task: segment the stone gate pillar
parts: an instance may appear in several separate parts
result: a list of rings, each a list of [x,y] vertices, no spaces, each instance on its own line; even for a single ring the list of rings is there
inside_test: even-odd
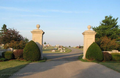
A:
[[[89,46],[94,42],[95,42],[95,38],[96,32],[91,30],[90,31],[91,27],[89,24],[87,28],[89,29],[87,30],[82,33],[84,36],[84,41],[83,54],[83,59],[86,59],[86,52]]]
[[[38,24],[36,25],[37,29],[36,29],[32,31],[31,30],[32,35],[32,39],[38,46],[41,52],[41,58],[39,59],[43,59],[42,46],[43,48],[43,36],[45,32],[44,31],[39,29],[40,27],[40,25]]]

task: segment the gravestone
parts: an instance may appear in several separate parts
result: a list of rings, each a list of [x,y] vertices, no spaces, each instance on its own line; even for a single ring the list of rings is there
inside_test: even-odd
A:
[[[32,31],[31,30],[32,35],[32,39],[38,46],[41,52],[41,58],[39,59],[43,59],[42,49],[43,47],[43,36],[45,32],[43,30],[39,29],[40,27],[40,25],[38,24],[36,25],[37,29],[36,29]]]
[[[89,24],[87,28],[89,29],[82,33],[84,36],[84,41],[83,54],[83,59],[86,59],[86,52],[90,45],[94,42],[95,42],[95,38],[96,32],[91,30],[90,31],[91,27]]]
[[[13,48],[8,48],[7,51],[13,51]]]

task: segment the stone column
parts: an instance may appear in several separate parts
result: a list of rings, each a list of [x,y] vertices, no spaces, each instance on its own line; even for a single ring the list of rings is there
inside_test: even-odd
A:
[[[41,52],[41,58],[39,59],[43,59],[42,49],[43,45],[43,36],[45,32],[44,31],[39,29],[40,27],[40,25],[38,24],[36,25],[37,29],[36,29],[32,31],[31,30],[32,35],[32,39],[38,46]]]
[[[90,24],[87,28],[88,28],[88,30],[87,30],[81,34],[85,35],[84,36],[84,41],[83,54],[83,59],[86,59],[86,52],[89,46],[94,42],[95,42],[95,38],[96,32],[91,30],[90,31],[91,27]]]

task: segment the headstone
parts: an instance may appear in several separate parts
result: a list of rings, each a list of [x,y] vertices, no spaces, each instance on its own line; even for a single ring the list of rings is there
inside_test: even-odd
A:
[[[63,48],[63,52],[65,52],[65,48]]]
[[[61,52],[63,52],[62,48],[60,51]]]
[[[8,48],[7,51],[13,51],[13,48]]]
[[[112,50],[112,52],[120,52],[117,50]]]
[[[62,48],[58,48],[58,50],[62,50]]]
[[[55,50],[52,50],[52,52],[55,52]]]

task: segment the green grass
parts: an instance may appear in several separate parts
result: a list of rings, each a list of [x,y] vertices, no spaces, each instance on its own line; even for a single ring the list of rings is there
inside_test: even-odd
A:
[[[86,60],[82,59],[83,55],[81,55],[77,58],[80,60],[84,62],[89,62]]]
[[[120,74],[120,62],[110,61],[112,62],[102,62],[98,63],[101,64],[107,67],[119,72]]]
[[[82,50],[84,49],[82,48],[76,48]]]
[[[8,61],[0,62],[0,78],[8,78],[16,72],[20,70],[20,69],[24,67],[28,64],[32,62],[30,61],[26,61],[22,60],[24,61],[16,60],[12,60]],[[48,59],[45,57],[43,57],[43,60],[37,61],[34,62],[44,62]]]
[[[81,50],[83,50],[83,48],[79,48],[73,47],[73,48]]]
[[[54,46],[51,46],[46,49],[43,49],[43,53],[67,53],[71,52],[71,49],[69,49],[66,47],[65,46],[65,51],[67,52],[61,52],[57,50],[54,52],[51,51],[54,49]]]
[[[81,55],[77,58],[80,60],[84,62],[97,62],[97,63],[99,62],[94,60],[92,61],[86,59],[82,59],[83,55]]]
[[[80,60],[84,62],[95,62],[99,64],[103,65],[109,68],[119,72],[120,74],[120,61],[115,61],[103,62],[91,61],[82,59],[83,54],[82,56],[81,54],[78,58]]]
[[[0,78],[7,78],[12,75],[20,69],[24,67],[28,64],[31,62],[29,62],[25,61],[27,62],[23,61],[11,60],[12,61],[8,61],[0,62]]]

